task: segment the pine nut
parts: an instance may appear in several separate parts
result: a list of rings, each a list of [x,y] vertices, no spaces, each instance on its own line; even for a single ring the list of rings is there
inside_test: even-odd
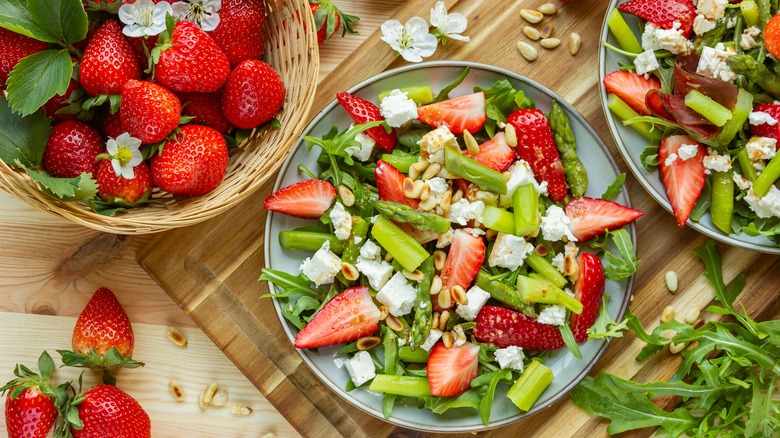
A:
[[[430,197],[429,195],[428,199],[427,199],[423,201],[418,204],[418,209],[422,211],[429,211],[434,209],[437,205],[437,201],[436,197]]]
[[[661,323],[665,323],[670,321],[674,319],[675,313],[675,308],[672,306],[668,306],[663,309],[660,319]]]
[[[389,314],[389,307],[385,305],[384,305],[380,307],[380,320],[385,320]]]
[[[388,252],[385,256],[384,258],[385,262],[389,262],[388,263],[392,262],[393,258],[394,258],[392,254]]]
[[[505,138],[508,146],[513,148],[517,146],[517,139],[516,128],[511,124],[507,123],[504,129],[505,131]],[[511,173],[510,176],[511,178]]]
[[[577,33],[572,33],[569,38],[569,50],[571,55],[573,56],[577,54],[580,48],[581,44],[581,36]]]
[[[343,185],[339,185],[338,190],[343,205],[347,207],[353,206],[355,202],[355,198],[354,194],[351,189]]]
[[[664,338],[669,340],[673,339],[676,335],[677,334],[676,331],[669,329],[665,330],[663,330],[659,335]]]
[[[666,285],[669,291],[673,293],[677,292],[678,286],[678,274],[674,271],[668,271],[665,275],[665,279]]]
[[[548,253],[548,249],[545,245],[541,244],[540,244],[535,247],[534,252],[538,255],[542,257],[545,257]]]
[[[430,293],[431,295],[435,295],[439,293],[441,291],[442,287],[442,282],[441,278],[437,275],[433,277],[433,278],[430,289]]]
[[[538,11],[545,15],[552,15],[556,13],[557,12],[557,8],[555,4],[553,3],[546,3],[538,7]]]
[[[424,274],[418,269],[412,272],[410,272],[405,269],[403,270],[402,271],[402,275],[407,279],[413,281],[419,282],[424,280],[425,278]]]
[[[207,403],[205,403],[204,398],[204,394],[203,392],[199,394],[198,400],[198,404],[199,408],[201,411],[205,411],[207,407]]]
[[[211,402],[211,405],[216,406],[223,406],[226,404],[228,397],[228,392],[224,390],[218,390],[215,394]]]
[[[694,308],[692,309],[691,309],[685,314],[684,321],[689,324],[693,324],[699,319],[700,313],[701,313],[699,309],[695,308]]]
[[[434,312],[432,317],[432,321],[431,326],[433,328],[439,327],[440,313],[438,312]]]
[[[468,305],[468,298],[464,289],[460,286],[456,284],[450,291],[454,300],[459,304],[464,305]]]
[[[409,172],[409,178],[415,181],[421,173],[426,170],[430,163],[427,161],[419,161],[411,165]]]
[[[345,279],[349,281],[355,281],[359,278],[360,274],[355,266],[347,262],[343,262],[341,266],[341,271]]]
[[[511,173],[508,171],[506,171],[502,173],[503,179],[508,182],[511,178]]]
[[[445,252],[440,250],[435,250],[433,256],[434,254],[434,266],[437,271],[441,271],[445,265],[447,256]]]
[[[419,198],[423,185],[421,181],[419,185],[415,181],[410,178],[406,177],[403,182],[403,187],[404,195],[409,198],[415,199]]]
[[[467,130],[463,131],[463,136],[468,152],[472,155],[478,155],[480,151],[479,145],[476,140],[471,133]]]
[[[535,41],[540,40],[541,36],[539,31],[533,27],[529,26],[525,26],[523,29],[523,33],[530,39]]]
[[[428,184],[424,184],[421,189],[419,196],[419,199],[424,202],[429,200],[430,194],[430,187]]]
[[[169,383],[169,388],[173,394],[175,399],[180,402],[184,400],[184,394],[182,389],[179,385],[176,380],[170,378]]]
[[[453,194],[451,202],[453,203],[457,203],[463,196],[463,192],[459,189]]]
[[[524,19],[530,23],[535,24],[541,22],[545,16],[540,12],[528,9],[522,9],[520,12],[520,16]]]
[[[540,33],[541,38],[545,39],[550,38],[553,32],[554,28],[554,27],[553,23],[546,23],[542,29]]]
[[[187,346],[187,339],[183,333],[178,329],[170,326],[167,330],[167,335],[170,340],[175,344],[181,347]]]
[[[243,405],[235,404],[231,406],[230,411],[232,415],[237,416],[246,416],[250,415],[253,411],[254,410],[249,407]]]
[[[444,309],[447,309],[451,307],[452,301],[451,293],[448,289],[444,288],[439,292],[437,299],[439,306]]]
[[[429,165],[425,171],[422,176],[422,181],[426,181],[434,177],[438,174],[442,167],[443,166],[439,163],[433,163]]]
[[[218,388],[218,387],[217,383],[213,382],[208,385],[204,391],[203,396],[203,403],[208,404],[212,401],[215,394]]]
[[[462,345],[467,339],[467,338],[463,329],[461,325],[457,325],[453,328],[453,332],[457,341],[456,340],[456,345]]]
[[[445,331],[446,329],[447,324],[449,321],[450,315],[449,311],[445,310],[441,313],[439,320],[439,330],[441,331]]]
[[[358,339],[356,343],[358,350],[364,351],[373,348],[378,345],[381,341],[380,337],[371,336],[367,336]],[[387,321],[389,321],[392,315],[388,315]]]
[[[385,321],[388,326],[388,327],[397,332],[401,332],[404,328],[402,324],[399,319],[395,316],[391,314],[389,314]]]
[[[670,343],[669,344],[669,352],[673,354],[677,354],[681,352],[685,347],[685,343],[676,343],[672,342]]]
[[[577,279],[579,275],[579,265],[576,260],[575,256],[572,254],[567,254],[564,259],[564,274],[573,280]]]
[[[524,42],[518,42],[517,47],[523,57],[530,62],[535,61],[538,57],[538,53],[536,49],[532,46]]]
[[[540,45],[544,48],[547,49],[553,49],[559,46],[561,42],[558,38],[545,38],[540,41]]]
[[[447,216],[450,210],[452,199],[452,195],[453,197],[452,191],[448,190],[443,196],[440,202],[439,206],[440,206],[442,210],[443,216]]]
[[[446,349],[447,348],[451,348],[454,342],[452,334],[449,332],[444,332],[441,339]]]

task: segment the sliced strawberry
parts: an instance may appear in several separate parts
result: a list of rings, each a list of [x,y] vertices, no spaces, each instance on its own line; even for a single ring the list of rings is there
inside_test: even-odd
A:
[[[780,122],[773,125],[767,123],[763,123],[758,125],[750,125],[751,131],[753,135],[757,136],[773,138],[780,141]],[[754,107],[753,112],[764,112],[770,115],[776,120],[780,120],[780,104],[770,104],[760,103]]]
[[[465,156],[475,159],[478,162],[490,168],[503,173],[515,160],[515,156],[514,151],[506,142],[505,136],[503,132],[499,132],[490,140],[484,143],[479,146],[480,151],[476,156],[472,156],[468,151],[464,152]]]
[[[538,351],[543,350],[557,350],[564,346],[563,338],[557,326],[539,323],[534,319],[519,312],[496,306],[484,306],[477,315],[475,328],[472,333],[476,339],[482,342],[490,342],[501,348],[512,346],[518,346],[525,349]]]
[[[643,115],[650,115],[651,112],[646,103],[646,96],[649,91],[662,88],[660,82],[656,77],[652,76],[645,77],[634,72],[619,70],[606,75],[603,80],[604,85],[608,92],[614,94],[627,104],[634,110]]]
[[[431,350],[427,364],[427,374],[430,387],[430,391],[433,396],[454,396],[469,390],[471,381],[478,375],[478,368],[479,346],[469,342],[459,346],[453,346],[446,348],[443,343],[439,342]]]
[[[603,235],[605,231],[617,229],[633,221],[642,216],[644,212],[603,199],[583,197],[571,200],[565,207],[566,216],[571,220],[569,227],[574,235],[580,242],[589,240],[593,237]]]
[[[575,338],[576,342],[584,342],[588,339],[587,331],[596,321],[605,287],[605,278],[603,266],[599,258],[591,253],[583,253],[578,257],[579,269],[579,275],[574,284],[575,297],[583,304],[583,311],[579,314],[572,313],[571,322],[571,328]]]
[[[377,106],[370,102],[359,97],[350,94],[346,92],[338,92],[337,97],[338,101],[351,117],[356,124],[363,124],[368,122],[385,120]],[[392,152],[396,144],[397,139],[395,128],[391,128],[391,132],[387,132],[384,126],[376,126],[365,131],[369,136],[373,138],[381,149],[387,152]]]
[[[339,294],[323,306],[297,335],[294,344],[296,348],[317,348],[351,341],[377,332],[380,315],[380,311],[373,301],[367,286],[357,286],[348,289]]]
[[[515,128],[517,136],[517,146],[514,151],[518,157],[528,162],[537,180],[548,182],[548,192],[551,198],[559,203],[567,196],[567,185],[560,155],[553,138],[549,122],[543,112],[537,109],[524,109],[512,113],[506,121]]]
[[[780,15],[774,15],[768,22],[763,31],[763,38],[768,52],[776,57],[780,57]]]
[[[380,159],[376,165],[374,172],[379,198],[381,200],[405,204],[416,209],[420,201],[416,199],[406,197],[404,193],[403,184],[405,176],[397,169],[392,165]]]
[[[486,121],[485,102],[485,96],[484,92],[476,93],[423,106],[418,108],[418,116],[419,120],[433,127],[438,127],[444,125],[448,127],[453,134],[461,134],[467,130],[472,134],[481,130]]]
[[[693,30],[693,22],[697,15],[696,8],[691,0],[631,0],[618,6],[618,10],[634,15],[664,29],[673,29],[676,21],[680,25],[679,29],[686,38],[690,37]]]
[[[703,145],[685,135],[675,135],[663,139],[660,146],[658,157],[661,179],[679,226],[683,227],[694,207],[705,185],[706,176],[703,161],[707,153]],[[676,159],[669,166],[665,163],[671,154],[677,154],[679,147],[685,144],[698,144],[698,151],[696,155],[688,160]]]
[[[443,269],[442,268],[441,277],[444,288],[450,290],[457,285],[467,290],[479,271],[485,259],[485,246],[482,238],[476,237],[461,229],[457,229],[454,233],[452,244]]]
[[[335,187],[329,181],[313,179],[299,182],[281,189],[267,197],[264,202],[264,209],[278,212],[297,217],[315,219],[320,217],[331,205],[337,194]]]

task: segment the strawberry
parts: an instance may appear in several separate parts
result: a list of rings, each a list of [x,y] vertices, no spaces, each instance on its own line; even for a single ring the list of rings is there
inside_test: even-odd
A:
[[[405,204],[416,209],[420,201],[417,199],[407,197],[404,193],[403,183],[405,176],[397,169],[392,165],[382,160],[378,160],[374,172],[378,192],[378,196],[380,200]]]
[[[457,285],[467,290],[479,271],[485,259],[485,248],[484,241],[481,237],[476,237],[458,228],[454,233],[453,240],[444,266],[441,272],[441,277],[444,288],[450,290]]]
[[[607,91],[617,96],[634,110],[642,115],[650,115],[651,113],[647,106],[645,97],[650,90],[658,89],[662,88],[660,82],[656,77],[652,76],[645,77],[634,72],[619,70],[606,75],[602,81]]]
[[[501,348],[511,346],[518,346],[524,349],[540,351],[545,350],[558,350],[564,346],[563,338],[557,326],[540,323],[534,319],[519,312],[496,306],[484,306],[477,315],[473,336],[481,342],[490,342]]]
[[[38,361],[41,374],[36,374],[24,365],[17,365],[14,371],[16,378],[9,382],[0,389],[1,394],[7,393],[5,408],[5,424],[8,438],[42,438],[46,437],[55,424],[58,414],[55,402],[57,398],[67,398],[66,392],[67,384],[55,388],[48,382],[55,368],[54,360],[44,351]]]
[[[342,36],[347,33],[352,34],[358,34],[352,29],[351,25],[360,19],[354,16],[344,14],[331,0],[310,0],[309,4],[317,29],[318,44],[322,44],[326,41],[336,32],[343,21],[344,25]]]
[[[591,253],[583,253],[578,257],[579,271],[578,279],[574,283],[574,290],[575,296],[583,305],[583,311],[579,314],[572,313],[571,322],[571,328],[575,338],[576,342],[585,342],[588,337],[587,331],[595,322],[598,316],[602,297],[605,287],[605,280],[604,269],[600,260],[597,256]]]
[[[679,23],[679,28],[685,38],[689,38],[693,30],[693,22],[697,15],[696,9],[691,0],[631,0],[618,6],[618,10],[634,15],[664,29],[673,29],[676,21]]]
[[[618,229],[642,216],[644,212],[603,199],[583,197],[571,200],[565,207],[566,216],[571,220],[569,227],[579,242],[587,241],[594,237],[603,235],[606,231]]]
[[[69,120],[55,125],[52,129],[45,148],[43,158],[43,164],[49,173],[56,177],[73,178],[83,173],[93,173],[96,169],[96,157],[106,148],[99,132],[90,126],[75,120]]]
[[[132,136],[141,139],[143,144],[157,143],[168,137],[176,128],[179,124],[182,109],[179,100],[176,95],[160,85],[146,81],[129,80],[124,86],[121,94],[120,115],[122,128]]]
[[[373,121],[385,120],[377,106],[370,102],[359,97],[352,95],[347,92],[339,92],[336,97],[343,108],[344,108],[356,124],[362,124]],[[396,129],[392,127],[390,132],[386,131],[384,126],[376,126],[365,131],[365,133],[372,137],[380,148],[387,152],[392,152],[396,144],[397,139],[396,134]]]
[[[512,113],[506,122],[514,126],[517,136],[517,146],[514,151],[518,157],[528,162],[537,179],[548,183],[548,192],[551,198],[559,203],[567,196],[567,185],[559,152],[553,138],[549,122],[544,113],[537,109],[524,109]]]
[[[143,161],[134,167],[134,177],[130,179],[125,178],[121,175],[117,175],[112,166],[110,159],[104,159],[99,162],[96,178],[98,185],[98,193],[105,201],[115,203],[125,203],[132,204],[138,201],[151,196],[153,185],[151,172],[147,163]]]
[[[158,36],[158,44],[154,51],[159,50],[159,59],[156,64],[155,69],[156,80],[162,85],[176,92],[214,92],[220,89],[225,83],[230,73],[230,64],[227,57],[209,35],[192,23],[181,19],[175,24],[172,34],[164,32]]]
[[[115,386],[103,384],[94,387],[82,395],[83,399],[77,406],[79,418],[83,424],[82,429],[71,428],[74,438],[100,438],[111,437],[134,438],[151,438],[151,423],[148,415],[134,398]]]
[[[281,213],[297,217],[315,219],[320,218],[331,205],[338,194],[335,188],[329,181],[314,179],[299,182],[283,188],[275,192],[267,197],[264,202],[264,209]]]
[[[249,59],[262,59],[266,38],[265,30],[266,14],[264,0],[222,0],[222,5],[219,11],[219,25],[208,34],[226,55],[232,67],[236,67],[243,61]]]
[[[210,192],[221,182],[227,172],[228,152],[226,141],[220,133],[209,127],[198,125],[185,125],[181,127],[181,134],[166,143],[161,153],[151,158],[151,168],[153,181],[156,186],[175,195],[197,196]]]
[[[7,80],[11,72],[21,59],[38,52],[45,50],[49,45],[45,42],[39,41],[0,27],[0,89],[5,88]]]
[[[707,154],[704,146],[685,135],[666,136],[662,141],[659,149],[658,158],[661,179],[679,226],[683,227],[691,213],[705,185],[706,176],[703,161]],[[678,148],[684,144],[691,144],[698,145],[698,151],[696,155],[688,160],[676,159],[669,165],[665,164],[671,154],[677,154]]]
[[[61,95],[56,95],[49,99],[43,106],[46,116],[51,118],[55,121],[71,120],[75,119],[80,109],[79,103],[75,102],[80,94],[84,93],[76,90],[80,90],[80,84],[71,78],[69,84],[65,92]],[[70,108],[66,108],[72,105],[74,105]]]
[[[345,290],[326,303],[312,318],[309,322],[296,336],[294,344],[296,348],[317,348],[356,340],[364,336],[370,335],[377,331],[380,314],[378,307],[374,304],[368,287],[362,286],[357,286]]]
[[[228,134],[232,128],[232,124],[224,117],[222,110],[222,91],[218,91],[214,93],[181,93],[178,96],[182,104],[182,114],[194,117],[190,123],[205,125],[212,128],[223,134]]]
[[[232,71],[225,85],[222,101],[222,110],[226,119],[241,129],[252,129],[270,120],[278,113],[284,101],[285,93],[284,86],[279,75],[270,65],[258,60],[245,60]]]
[[[767,123],[763,123],[758,125],[750,125],[750,128],[753,135],[757,136],[773,138],[780,141],[780,122],[773,125]],[[774,104],[760,103],[755,106],[753,110],[755,112],[764,112],[770,115],[776,120],[780,119],[780,104]]]
[[[88,44],[81,61],[79,72],[80,81],[84,90],[92,96],[104,95],[115,95],[121,92],[124,84],[130,80],[141,78],[141,70],[132,48],[126,40],[117,22],[113,20],[108,20],[102,24]]]
[[[455,134],[461,134],[467,130],[473,134],[481,130],[487,119],[485,109],[485,96],[484,92],[476,93],[418,107],[418,119],[432,127],[437,127],[443,125],[449,127],[450,131]]]
[[[105,117],[103,121],[102,128],[103,133],[106,138],[116,138],[123,133],[126,132],[122,126],[120,111],[115,113],[108,113]]]
[[[146,70],[149,65],[149,55],[156,46],[158,37],[155,35],[153,36],[149,36],[145,38],[141,37],[128,37],[126,38],[131,47],[142,70]]]
[[[780,17],[776,13],[768,22],[763,31],[763,37],[766,48],[769,53],[776,57],[780,57]]]
[[[444,397],[458,395],[468,390],[471,382],[478,374],[478,362],[480,347],[472,343],[468,342],[460,346],[453,346],[446,348],[443,343],[439,342],[431,349],[427,364],[427,374],[430,386],[431,395]]]
[[[478,162],[490,168],[499,172],[503,172],[515,161],[515,155],[514,151],[507,143],[503,132],[499,132],[490,140],[484,143],[479,146],[480,151],[476,156],[472,156],[468,151],[464,152],[465,156],[475,159]]]

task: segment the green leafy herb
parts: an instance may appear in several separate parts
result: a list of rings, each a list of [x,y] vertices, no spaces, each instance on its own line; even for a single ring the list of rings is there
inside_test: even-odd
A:
[[[467,407],[479,410],[481,399],[482,388],[474,388],[463,393],[456,397],[422,397],[425,407],[438,414],[442,414],[450,409]]]
[[[611,338],[618,338],[623,336],[622,331],[628,329],[627,320],[624,319],[620,324],[614,321],[609,314],[607,306],[609,296],[605,294],[602,297],[602,301],[597,319],[593,325],[587,331],[588,335],[588,339]]]
[[[298,294],[306,295],[315,298],[321,298],[323,293],[311,287],[311,281],[302,274],[295,276],[284,271],[265,268],[261,272],[260,281],[267,281],[281,288],[284,292],[281,294],[265,294],[260,298],[275,297],[287,297]]]
[[[23,166],[34,167],[40,165],[45,147],[51,128],[50,121],[42,111],[24,118],[12,112],[5,99],[0,99],[0,157],[6,164],[15,165],[17,161]]]
[[[607,235],[615,245],[621,257],[619,257],[608,251],[604,251],[607,262],[605,269],[605,274],[610,280],[619,281],[630,277],[637,271],[639,263],[636,257],[635,251],[629,233],[623,228],[613,231],[608,231]]]
[[[521,106],[525,99],[524,92],[515,90],[511,83],[506,79],[502,79],[493,84],[490,89],[484,89],[478,86],[473,87],[475,92],[484,91],[486,99],[485,108],[487,119],[485,126],[485,130],[491,138],[494,136],[499,123],[505,123],[507,119],[507,115],[512,112],[515,106]],[[520,104],[516,104],[516,100],[520,100]]]
[[[575,339],[572,331],[569,324],[564,324],[558,327],[561,334],[563,338],[565,344],[574,357],[578,359],[582,359],[582,354],[578,345]]]
[[[70,55],[66,50],[45,50],[24,58],[18,63],[9,76],[7,85],[8,101],[12,109],[17,113],[23,116],[33,114],[51,98],[56,95],[61,95],[65,93],[69,84],[73,70],[73,66]]]
[[[97,195],[98,188],[97,183],[89,174],[83,173],[77,177],[73,178],[57,178],[49,175],[49,174],[22,166],[27,173],[33,180],[40,184],[43,189],[48,193],[64,201],[84,201],[93,198]]]
[[[362,145],[354,138],[360,133],[368,129],[385,124],[385,121],[376,121],[358,125],[338,134],[338,127],[334,126],[322,139],[311,136],[303,137],[310,149],[315,145],[321,147],[325,155],[319,158],[327,158],[330,165],[329,172],[326,176],[320,175],[325,179],[331,180],[335,186],[342,185],[342,173],[337,158],[339,158],[348,165],[354,165],[356,164],[352,158],[346,151],[348,147],[355,147],[359,148]]]
[[[478,409],[481,420],[486,427],[489,423],[490,415],[495,394],[498,383],[502,381],[508,381],[511,383],[512,374],[511,370],[499,370],[488,374],[490,377]]]
[[[465,79],[468,75],[470,71],[470,67],[466,67],[462,73],[453,82],[442,88],[435,98],[433,103],[443,101],[449,99],[449,93],[460,85]]]
[[[602,195],[601,198],[607,200],[612,200],[621,193],[626,177],[626,173],[621,173],[606,190]]]

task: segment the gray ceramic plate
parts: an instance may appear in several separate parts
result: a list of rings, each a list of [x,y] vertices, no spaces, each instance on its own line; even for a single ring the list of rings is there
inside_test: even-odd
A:
[[[383,73],[351,88],[349,92],[376,103],[379,92],[414,85],[429,85],[437,92],[460,75],[466,66],[471,66],[471,72],[464,82],[452,92],[451,97],[471,93],[474,85],[488,87],[498,80],[506,78],[518,89],[522,89],[545,112],[549,111],[551,99],[555,98],[569,115],[577,139],[581,158],[589,172],[590,180],[587,196],[599,197],[618,175],[617,167],[602,142],[580,114],[558,96],[539,84],[512,72],[488,65],[460,62],[433,62],[409,66]],[[490,423],[487,427],[482,424],[475,409],[455,409],[439,415],[412,405],[397,404],[389,421],[400,426],[431,432],[464,432],[479,431],[506,425],[538,412],[553,404],[584,378],[606,350],[608,343],[599,339],[581,345],[583,358],[579,361],[565,349],[556,352],[544,363],[552,369],[555,379],[528,413],[521,413],[505,395],[508,388],[502,385],[495,396]],[[337,368],[333,360],[339,347],[327,347],[317,351],[297,350],[303,359],[325,384],[351,404],[378,418],[382,418],[382,395],[367,391],[367,385],[347,393],[344,389],[349,377],[346,370]],[[311,254],[301,251],[282,250],[277,242],[280,231],[301,226],[312,222],[270,212],[267,217],[265,232],[265,263],[267,267],[297,273],[302,260]],[[274,191],[307,178],[297,170],[300,163],[311,169],[317,169],[316,160],[320,150],[309,151],[301,139],[281,169]],[[334,124],[345,130],[352,121],[335,100],[318,114],[305,130],[304,135],[320,136],[328,132]],[[616,320],[621,320],[628,305],[632,280],[619,282],[607,281],[606,291],[612,298],[609,303],[609,313]],[[278,301],[273,301],[281,323],[292,344],[297,330],[283,318]],[[625,205],[631,205],[626,189],[614,200]],[[633,224],[630,231],[635,241]]]
[[[603,84],[603,78],[608,74],[618,69],[618,62],[627,58],[608,49],[601,44],[599,60],[600,84],[602,104],[609,127],[621,154],[640,183],[661,206],[671,213],[672,209],[660,179],[658,171],[648,171],[641,163],[640,155],[648,142],[631,128],[623,125],[621,120],[613,115],[607,107],[607,92]],[[697,222],[689,220],[687,225],[699,232],[719,241],[735,246],[773,254],[780,254],[780,246],[763,236],[753,237],[743,233],[736,235],[725,235],[715,227],[708,212]],[[614,46],[620,47],[610,32],[605,19],[602,29],[601,39],[608,42]],[[624,14],[627,22],[636,35],[641,39],[637,21],[634,17]],[[629,0],[611,0],[607,13],[620,4],[624,3]]]

